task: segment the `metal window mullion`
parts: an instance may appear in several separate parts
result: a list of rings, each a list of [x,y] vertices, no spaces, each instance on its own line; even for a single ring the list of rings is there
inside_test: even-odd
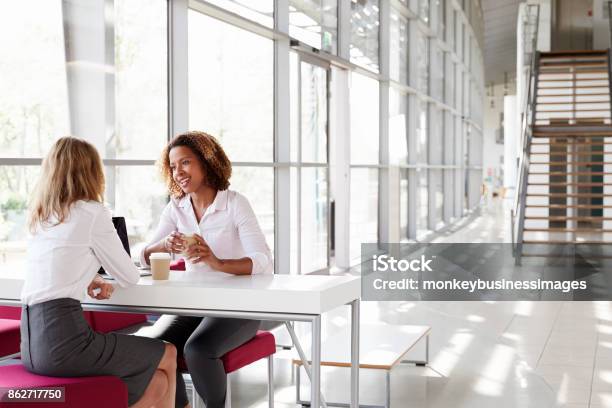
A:
[[[297,105],[297,144],[296,148],[298,165],[296,172],[296,190],[297,194],[296,209],[296,214],[297,220],[296,224],[297,232],[296,237],[297,241],[296,245],[297,251],[297,274],[300,275],[302,274],[302,222],[302,185],[301,181],[302,177],[302,55],[298,54],[297,72],[295,73],[297,80],[297,101],[295,101]]]
[[[392,228],[396,229],[400,227],[397,222],[391,222],[391,217],[397,219],[399,214],[390,214],[391,208],[397,206],[392,206],[390,201],[392,184],[388,166],[389,164],[389,81],[379,81],[379,154],[378,161],[382,166],[378,172],[378,188],[379,192],[378,201],[378,242],[391,242],[390,236],[396,236],[395,231],[391,231]],[[379,68],[382,77],[388,78],[390,73],[390,16],[391,10],[389,2],[384,1],[379,4]]]
[[[291,223],[285,221],[290,220],[291,214],[290,165],[290,137],[286,136],[290,134],[290,52],[289,37],[285,35],[275,35],[274,40],[274,153],[274,231],[275,273],[289,274],[291,270]],[[289,21],[289,11],[288,0],[276,0],[274,11],[274,32],[288,33]]]
[[[168,141],[175,135],[186,132],[189,128],[188,72],[188,49],[185,45],[188,40],[188,0],[171,0],[168,2],[167,31],[167,43],[168,55],[167,59],[168,69],[168,133],[167,137]]]

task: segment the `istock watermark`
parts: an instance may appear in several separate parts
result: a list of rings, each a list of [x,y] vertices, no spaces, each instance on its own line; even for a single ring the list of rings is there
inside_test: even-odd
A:
[[[362,244],[362,300],[585,300],[612,300],[612,249],[605,246],[563,245],[530,248],[532,256],[523,256],[521,264],[516,266],[512,244],[485,244],[481,243],[455,244]]]

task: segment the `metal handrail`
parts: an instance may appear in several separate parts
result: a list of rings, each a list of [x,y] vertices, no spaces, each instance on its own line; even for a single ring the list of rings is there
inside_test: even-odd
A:
[[[535,21],[533,24],[533,29],[531,43],[531,49],[529,55],[529,62],[527,74],[527,90],[524,103],[525,111],[522,115],[521,120],[521,145],[522,149],[520,153],[518,167],[519,172],[514,206],[511,212],[511,231],[513,250],[517,264],[520,263],[520,259],[522,248],[524,222],[529,162],[529,151],[531,143],[532,133],[532,128],[535,122],[535,105],[536,99],[539,55],[537,51],[537,43],[539,27],[539,15],[540,9],[538,4],[529,4],[525,24],[524,35],[527,36],[527,27],[529,24],[529,19],[532,15],[532,10],[535,10]]]
[[[612,1],[608,1],[607,3],[608,9],[608,15],[609,27],[610,43],[610,47],[608,48],[612,48]]]

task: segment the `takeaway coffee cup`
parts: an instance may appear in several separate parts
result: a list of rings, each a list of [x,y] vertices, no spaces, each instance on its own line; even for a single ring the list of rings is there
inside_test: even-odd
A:
[[[170,254],[162,252],[158,252],[156,253],[152,253],[149,258],[151,268],[152,278],[154,280],[168,280],[169,276],[170,264],[171,259]]]

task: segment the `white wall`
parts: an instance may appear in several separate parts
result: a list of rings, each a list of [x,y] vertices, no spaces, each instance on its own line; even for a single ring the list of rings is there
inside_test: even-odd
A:
[[[508,86],[506,91],[503,84],[497,84],[486,88],[486,92],[483,123],[483,180],[488,189],[489,199],[493,191],[499,192],[504,183],[504,145],[496,143],[496,133],[500,126],[500,116],[504,109],[504,99],[505,93],[512,94],[516,92],[515,87],[515,83],[511,82]]]
[[[507,190],[506,197],[510,198],[514,196],[514,191],[516,186],[517,170],[517,158],[518,152],[517,145],[520,137],[519,133],[520,129],[518,115],[517,97],[514,95],[509,95],[504,98],[504,110],[505,114],[504,129],[504,186]],[[514,118],[514,120],[509,119]]]

